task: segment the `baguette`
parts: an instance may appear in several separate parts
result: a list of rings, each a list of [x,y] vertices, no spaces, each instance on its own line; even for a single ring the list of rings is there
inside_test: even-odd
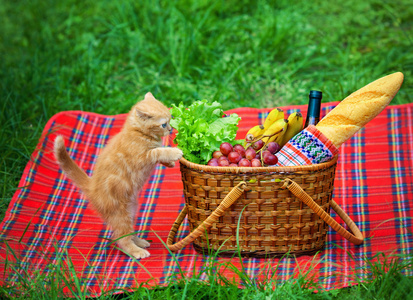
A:
[[[400,71],[386,76],[374,81],[353,93],[344,99],[319,122],[315,127],[321,132],[338,148],[366,124],[380,113],[390,102],[397,93],[403,81],[404,76]]]

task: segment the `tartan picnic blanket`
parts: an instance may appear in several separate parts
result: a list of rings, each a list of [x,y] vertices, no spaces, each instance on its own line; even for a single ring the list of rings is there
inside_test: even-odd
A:
[[[126,114],[110,116],[78,111],[69,111],[56,114],[47,123],[39,142],[26,167],[0,227],[0,279],[3,284],[13,284],[17,279],[16,269],[9,268],[13,260],[18,260],[20,271],[28,276],[36,271],[44,272],[59,259],[69,260],[79,278],[83,279],[85,292],[91,296],[98,296],[108,290],[116,288],[129,290],[141,284],[149,286],[165,284],[180,270],[189,276],[195,272],[200,272],[209,257],[196,253],[191,244],[172,256],[164,244],[170,229],[178,214],[185,206],[179,164],[172,168],[157,166],[139,195],[135,229],[142,237],[151,241],[150,257],[139,261],[133,260],[116,248],[110,240],[111,233],[76,187],[62,173],[54,159],[52,148],[55,135],[64,135],[69,153],[79,165],[91,176],[95,159],[110,137],[121,130]],[[287,257],[276,259],[246,258],[214,258],[219,263],[229,263],[239,269],[243,268],[250,277],[265,280],[266,269],[271,268],[274,277],[280,282],[293,278],[300,272],[308,271],[324,289],[342,288],[368,276],[369,270],[364,258],[378,257],[379,252],[388,255],[411,255],[413,246],[412,226],[413,200],[413,104],[390,106],[341,147],[335,180],[334,199],[353,220],[365,236],[364,244],[355,246],[330,229],[325,249],[314,256]],[[264,120],[270,109],[236,108],[226,113],[236,113],[241,117],[237,139],[242,139],[249,128]],[[282,107],[288,113],[299,110],[305,115],[307,109],[305,105]],[[181,239],[189,233],[188,223],[184,222],[176,237]],[[322,104],[322,116],[334,107],[337,102]],[[228,278],[236,278],[234,272],[229,269],[222,270]],[[172,145],[172,135],[164,139],[165,146]],[[331,214],[340,224],[344,224],[332,210]],[[406,270],[407,275],[413,275],[413,270]]]

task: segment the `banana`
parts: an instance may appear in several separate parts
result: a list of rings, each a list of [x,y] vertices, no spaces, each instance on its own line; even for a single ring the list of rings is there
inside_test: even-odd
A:
[[[272,140],[275,142],[280,145],[280,143],[282,143],[283,138],[288,128],[288,119],[285,119],[286,123],[284,128],[282,132],[280,132],[279,136],[278,134],[275,140]]]
[[[280,119],[284,119],[284,112],[283,110],[279,108],[276,108],[271,111],[270,112],[266,118],[263,125],[264,125],[265,130],[266,130],[276,121]]]
[[[287,130],[288,124],[288,120],[286,119],[280,119],[276,121],[264,132],[262,140],[266,146],[267,143],[274,141]]]
[[[303,117],[301,113],[299,112],[295,112],[291,114],[290,114],[288,118],[288,127],[282,138],[278,144],[282,147],[292,138],[297,134],[303,129]]]
[[[248,143],[261,136],[264,132],[264,126],[262,125],[257,125],[253,127],[247,132],[245,139],[245,142]]]
[[[287,131],[289,124],[287,123],[289,123],[288,119],[284,119],[285,124],[284,125],[283,129],[274,141],[275,142],[280,145],[280,144],[282,141],[284,136]]]

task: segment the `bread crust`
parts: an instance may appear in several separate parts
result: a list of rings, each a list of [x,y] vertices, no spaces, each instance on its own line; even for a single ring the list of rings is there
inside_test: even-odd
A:
[[[391,101],[400,89],[404,76],[400,71],[392,74],[385,76],[370,83],[362,88],[351,94],[343,100],[320,121],[316,126],[337,148],[343,143],[350,138],[359,130],[380,113]]]

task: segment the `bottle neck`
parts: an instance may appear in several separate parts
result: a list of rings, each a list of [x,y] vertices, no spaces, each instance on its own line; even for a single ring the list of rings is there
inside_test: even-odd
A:
[[[320,118],[321,100],[321,92],[319,97],[312,97],[310,93],[308,108],[305,126],[306,127],[310,125],[315,125],[319,122]]]

